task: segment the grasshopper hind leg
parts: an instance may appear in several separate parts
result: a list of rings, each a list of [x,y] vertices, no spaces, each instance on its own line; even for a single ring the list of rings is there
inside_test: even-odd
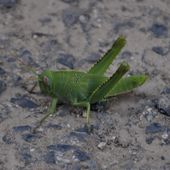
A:
[[[82,102],[78,103],[73,103],[74,106],[85,107],[86,109],[85,115],[86,117],[86,123],[89,124],[90,120],[90,103],[88,102]]]

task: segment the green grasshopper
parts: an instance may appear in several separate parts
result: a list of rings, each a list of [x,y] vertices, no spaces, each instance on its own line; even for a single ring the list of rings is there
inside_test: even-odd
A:
[[[147,77],[145,74],[139,75],[135,75],[123,78],[123,76],[130,68],[128,64],[124,62],[122,62],[116,71],[111,77],[108,77],[104,74],[110,65],[126,44],[126,40],[124,36],[120,36],[114,43],[111,48],[103,57],[98,60],[96,64],[95,64],[86,72],[71,70],[67,70],[56,71],[46,70],[42,72],[42,73],[38,75],[38,83],[41,91],[44,95],[51,96],[52,100],[47,114],[42,118],[37,127],[41,125],[48,116],[56,112],[56,106],[58,102],[63,103],[68,103],[72,105],[86,108],[86,118],[87,124],[89,124],[90,110],[90,105],[100,101],[104,101],[108,98],[124,93],[128,92],[141,85],[146,81]]]

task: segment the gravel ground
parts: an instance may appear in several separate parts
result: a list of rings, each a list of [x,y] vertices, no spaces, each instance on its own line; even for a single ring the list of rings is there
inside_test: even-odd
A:
[[[63,0],[0,0],[0,170],[101,170],[170,170],[170,165],[170,54],[170,0]],[[128,74],[145,73],[149,75],[149,79],[143,86],[128,94],[113,98],[105,103],[99,103],[93,106],[91,121],[92,131],[89,133],[84,125],[85,119],[81,116],[84,109],[80,109],[65,105],[59,105],[55,114],[47,120],[45,122],[36,134],[31,133],[31,130],[43,116],[46,111],[48,104],[48,98],[40,94],[37,87],[36,94],[29,94],[28,89],[33,85],[33,80],[28,78],[34,75],[20,64],[16,58],[18,58],[39,71],[49,68],[53,70],[68,69],[74,69],[87,70],[103,54],[107,51],[114,41],[121,34],[126,35],[128,43],[113,66],[112,65],[106,74],[110,75],[121,61],[127,61],[131,66],[131,70]]]

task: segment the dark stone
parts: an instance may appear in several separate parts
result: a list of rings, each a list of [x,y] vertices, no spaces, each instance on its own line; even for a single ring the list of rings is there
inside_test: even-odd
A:
[[[0,66],[0,74],[1,76],[5,74],[7,72],[2,68]]]
[[[32,158],[31,154],[27,153],[22,153],[21,156],[21,161],[24,161],[26,165],[27,164],[31,163]]]
[[[154,36],[158,38],[161,37],[166,37],[168,34],[168,30],[166,26],[162,24],[156,23],[154,23],[150,29],[150,30],[153,34]]]
[[[53,128],[51,129],[61,130],[62,128],[62,126],[55,124],[51,124],[51,123],[47,125],[47,128]]]
[[[7,133],[7,134],[2,137],[3,142],[5,142],[7,144],[13,144],[14,142],[12,135]]]
[[[0,80],[0,94],[6,90],[6,83],[3,82],[5,81]]]
[[[168,161],[166,164],[161,166],[160,169],[163,170],[169,170],[170,168],[170,163]]]
[[[18,96],[16,97],[12,97],[10,101],[11,102],[20,106],[23,108],[29,108],[29,109],[33,108],[37,108],[39,106],[31,100],[26,96]]]
[[[48,164],[55,164],[56,163],[55,152],[54,151],[51,151],[47,152],[47,153],[44,157],[44,161]]]
[[[170,145],[170,134],[167,139],[164,139],[164,141],[166,145]]]
[[[76,3],[80,0],[62,0],[63,2],[71,4],[72,3]]]
[[[79,19],[79,16],[80,14],[77,10],[73,9],[66,9],[64,11],[63,10],[62,19],[65,25],[68,27],[75,25],[77,22],[78,24]]]
[[[107,102],[97,102],[91,105],[91,109],[92,111],[101,112],[107,110]]]
[[[161,156],[161,160],[165,160],[165,157],[163,156]]]
[[[38,67],[38,63],[37,65],[33,59],[32,53],[28,50],[25,48],[21,48],[19,51],[19,55],[24,64],[30,66]]]
[[[70,139],[71,138],[75,138],[80,141],[83,142],[85,142],[87,137],[88,137],[87,133],[79,132],[73,131],[75,132],[71,132],[68,137]]]
[[[48,17],[46,17],[39,19],[39,20],[43,26],[46,25],[52,21],[52,19]]]
[[[40,138],[40,136],[36,134],[26,133],[28,134],[23,134],[22,137],[22,139],[26,141],[27,142],[32,142],[36,140],[38,138]]]
[[[0,0],[0,7],[11,8],[13,7],[17,4],[17,0]]]
[[[73,55],[69,54],[67,54],[61,53],[63,54],[59,54],[59,56],[57,60],[58,63],[59,61],[59,63],[68,67],[71,69],[75,68],[74,67],[74,65],[76,61]]]
[[[79,150],[75,150],[73,154],[74,154],[75,159],[79,160],[80,161],[86,161],[90,159],[90,158],[89,154],[85,152],[78,149]]]
[[[169,99],[168,98],[164,96],[164,97],[154,101],[155,103],[156,110],[157,108],[158,110],[161,114],[167,115],[165,116],[170,116],[170,106]]]
[[[55,54],[57,49],[58,49],[59,45],[58,41],[55,39],[51,39],[49,40],[44,42],[39,45],[43,48],[43,52],[45,53],[49,52],[48,53],[52,51],[55,51]]]
[[[158,123],[154,122],[155,123],[152,123],[148,126],[146,127],[145,132],[146,134],[151,133],[158,133],[164,131],[165,127],[164,127]]]
[[[145,0],[136,0],[136,2],[143,2]]]
[[[156,137],[148,137],[147,136],[146,141],[147,144],[151,144],[155,138]]]
[[[31,154],[30,153],[30,148],[24,145],[22,145],[22,146],[18,148],[19,152],[19,156],[20,160],[24,162],[25,166],[26,165],[30,164],[33,160],[33,158]]]
[[[13,85],[16,86],[20,86],[21,85],[22,77],[17,75],[14,75],[13,78]]]
[[[0,123],[6,119],[8,118],[9,114],[10,113],[6,113],[2,111],[0,111]]]
[[[55,145],[51,145],[47,146],[47,149],[52,150],[63,152],[65,152],[75,149],[76,147],[72,145],[64,144],[57,144]]]
[[[153,51],[158,54],[163,56],[167,54],[168,52],[167,50],[166,52],[164,48],[159,46],[156,46],[152,48]]]
[[[101,57],[99,53],[92,53],[88,56],[87,56],[85,60],[90,63],[92,64],[97,62],[100,58]]]
[[[115,33],[119,33],[119,32],[123,30],[121,29],[126,30],[132,28],[135,26],[135,25],[136,24],[131,21],[124,21],[126,22],[122,22],[115,25],[114,28]]]
[[[163,89],[162,94],[170,94],[170,87],[166,87],[168,88]]]
[[[129,51],[124,51],[121,55],[122,60],[123,59],[127,59],[128,58],[129,59],[132,55],[133,54]]]
[[[27,125],[22,125],[24,126],[19,126],[13,127],[13,130],[16,132],[22,132],[27,131],[31,131],[31,126]]]
[[[86,126],[82,126],[84,127],[81,127],[77,129],[76,128],[76,132],[79,132],[88,134],[89,132],[88,127]]]

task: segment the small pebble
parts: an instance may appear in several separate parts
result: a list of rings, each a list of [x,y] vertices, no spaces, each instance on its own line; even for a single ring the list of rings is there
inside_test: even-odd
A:
[[[104,149],[107,143],[106,142],[102,142],[100,143],[99,143],[97,147],[102,150]]]
[[[147,121],[151,122],[158,113],[152,108],[148,106],[146,106],[143,112],[141,117],[145,117]]]

